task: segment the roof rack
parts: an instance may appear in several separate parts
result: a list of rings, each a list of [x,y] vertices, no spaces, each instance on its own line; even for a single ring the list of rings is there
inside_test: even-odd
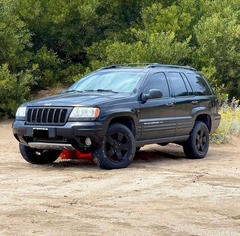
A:
[[[147,66],[145,65],[149,65],[152,63],[125,63],[121,64],[115,64],[103,67],[102,67],[98,70],[109,69],[115,68],[126,67],[141,67],[143,68]]]
[[[100,70],[106,69],[110,69],[120,67],[122,67],[122,65],[118,64],[114,65],[111,65],[103,67],[102,66],[99,70],[98,68],[98,72]]]
[[[148,64],[145,68],[149,68],[162,67],[177,68],[186,69],[196,71],[196,69],[192,67],[188,66],[173,65],[167,64],[152,63]]]
[[[173,65],[167,64],[151,63],[125,63],[123,64],[115,64],[103,67],[98,70],[100,70],[116,68],[127,67],[142,67],[146,69],[147,68],[166,67],[173,68],[178,68],[191,70],[196,71],[196,69],[192,67],[188,66]]]

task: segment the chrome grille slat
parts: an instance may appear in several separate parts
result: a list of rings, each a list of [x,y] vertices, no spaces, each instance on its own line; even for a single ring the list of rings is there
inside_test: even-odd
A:
[[[51,123],[54,123],[55,119],[56,109],[54,109],[53,112],[52,119]]]
[[[43,114],[45,109],[43,109],[41,113],[41,121],[43,121]]]
[[[32,108],[28,108],[27,115],[27,123],[29,124],[33,124],[46,125],[44,124],[53,125],[64,125],[66,122],[69,114],[71,110],[71,108],[59,108],[57,107],[45,108],[30,107]]]
[[[60,109],[58,120],[59,124],[61,122],[61,118],[63,110],[64,109]]]

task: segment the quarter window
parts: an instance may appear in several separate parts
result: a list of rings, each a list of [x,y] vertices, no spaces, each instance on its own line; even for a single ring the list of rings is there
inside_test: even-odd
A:
[[[212,93],[207,83],[204,78],[200,75],[198,74],[188,73],[187,76],[188,77],[190,82],[193,86],[196,95],[211,95]]]

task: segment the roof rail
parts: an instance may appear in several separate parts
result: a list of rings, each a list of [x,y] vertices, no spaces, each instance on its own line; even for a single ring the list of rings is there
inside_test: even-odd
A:
[[[114,65],[111,65],[103,67],[102,66],[99,70],[98,68],[98,72],[100,70],[106,69],[110,69],[120,67],[124,65],[118,64]]]
[[[123,67],[140,67],[144,68],[147,64],[148,65],[152,63],[125,63],[121,64],[115,64],[103,67],[102,67],[98,70],[109,69]]]
[[[151,68],[162,67],[177,68],[186,69],[196,71],[196,69],[192,67],[188,66],[173,65],[167,64],[151,63],[126,63],[122,64],[115,64],[103,67],[101,67],[98,71],[100,70],[116,68],[127,67],[136,67]]]
[[[192,67],[188,66],[173,65],[167,64],[152,63],[148,64],[145,68],[149,68],[162,67],[177,68],[186,69],[196,71],[196,69]]]

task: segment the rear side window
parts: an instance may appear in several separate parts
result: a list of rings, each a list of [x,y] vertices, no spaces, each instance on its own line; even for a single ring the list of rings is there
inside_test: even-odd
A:
[[[164,73],[160,72],[162,73],[156,73],[152,75],[151,75],[144,88],[144,93],[149,93],[149,90],[152,89],[158,89],[162,91],[163,97],[169,97],[169,87]]]
[[[174,89],[175,96],[188,96],[189,94],[188,89],[187,91],[187,87],[180,73],[173,72],[169,72],[168,75],[171,81],[173,89]]]
[[[204,78],[204,77],[198,74],[188,73],[186,75],[189,80],[195,91],[195,95],[212,95],[212,92],[208,84]]]

